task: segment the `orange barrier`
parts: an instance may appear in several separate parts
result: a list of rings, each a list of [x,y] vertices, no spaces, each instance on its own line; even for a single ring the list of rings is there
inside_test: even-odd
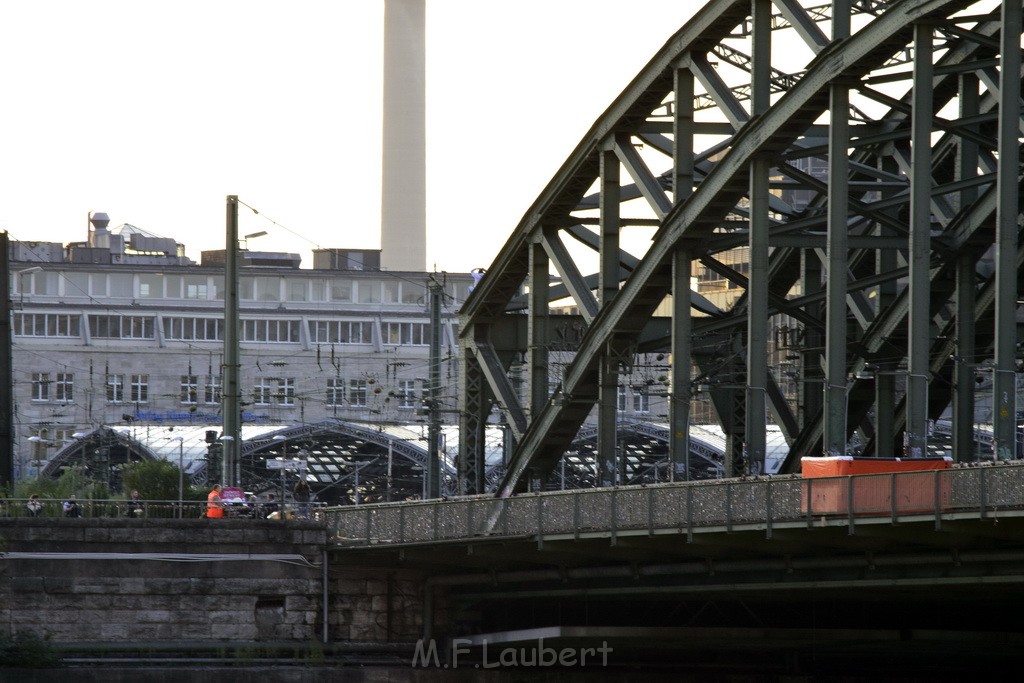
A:
[[[839,456],[801,459],[802,477],[806,479],[802,491],[802,511],[812,515],[846,514],[852,510],[855,514],[928,512],[936,509],[936,492],[939,507],[949,506],[951,496],[949,479],[941,476],[936,490],[936,471],[951,468],[952,461],[944,458],[910,459],[856,458]]]

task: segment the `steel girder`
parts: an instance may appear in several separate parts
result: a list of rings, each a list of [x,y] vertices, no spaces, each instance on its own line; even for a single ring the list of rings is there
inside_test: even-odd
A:
[[[495,404],[515,430],[514,449],[498,495],[509,495],[550,472],[588,417],[615,422],[608,391],[659,307],[675,295],[673,331],[686,331],[690,344],[669,338],[646,347],[672,351],[674,369],[669,401],[674,448],[683,448],[688,421],[690,366],[707,385],[727,439],[726,474],[756,471],[764,454],[764,425],[769,416],[782,427],[791,449],[783,471],[796,471],[801,457],[848,451],[853,434],[871,456],[923,455],[930,421],[952,411],[953,429],[973,439],[973,370],[988,358],[994,368],[994,429],[998,457],[1014,457],[1016,367],[1020,165],[1021,1],[901,0],[813,5],[790,0],[720,0],[707,3],[656,55],[593,126],[522,219],[462,310],[461,344],[472,381],[460,386],[462,434],[478,434]],[[582,314],[587,327],[562,378],[547,378],[544,336],[531,334],[522,348],[532,367],[524,406],[489,350],[501,320],[525,314],[529,326],[550,312],[539,301],[569,300]],[[793,350],[796,389],[784,390],[767,331],[782,321],[800,331]],[[691,293],[679,270],[694,262],[742,292],[723,304]],[[483,460],[478,445],[468,440],[461,447],[464,468]],[[726,256],[744,248],[745,259]]]

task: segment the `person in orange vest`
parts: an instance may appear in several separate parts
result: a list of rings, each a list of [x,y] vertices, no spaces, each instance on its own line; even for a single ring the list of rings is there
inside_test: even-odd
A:
[[[221,499],[220,495],[223,488],[221,484],[216,484],[208,495],[208,504],[206,516],[209,518],[223,518],[224,514],[224,505]]]

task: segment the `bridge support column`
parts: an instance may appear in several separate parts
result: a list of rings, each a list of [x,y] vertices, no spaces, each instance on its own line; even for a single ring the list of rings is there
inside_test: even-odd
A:
[[[908,373],[906,399],[906,421],[905,456],[918,458],[927,456],[929,360],[931,333],[930,296],[931,173],[931,136],[933,113],[932,25],[924,22],[914,25],[914,77],[911,140],[910,230],[909,253]]]
[[[847,307],[849,182],[849,89],[847,83],[837,82],[831,86],[828,164],[827,256],[828,261],[826,303],[826,342],[825,346],[826,366],[824,395],[823,446],[824,456],[845,456],[848,434],[847,338],[848,311]],[[849,2],[834,2],[833,7],[833,40],[847,39],[849,33]]]
[[[747,378],[745,439],[746,453],[744,468],[764,469],[766,450],[766,406],[768,338],[768,305],[769,283],[768,269],[769,205],[769,184],[770,162],[765,155],[757,155],[750,164],[749,209],[749,236],[750,268],[747,292],[748,317],[747,322]],[[772,6],[770,0],[752,0],[752,27],[751,114],[758,115],[769,110],[771,32],[770,27]]]
[[[615,486],[619,481],[617,474],[617,450],[618,440],[617,433],[618,365],[615,355],[609,351],[601,361],[599,383],[598,417],[598,440],[596,453],[599,487]]]
[[[953,414],[953,458],[958,462],[968,462],[974,460],[975,447],[974,428],[976,350],[975,345],[976,327],[975,323],[976,285],[977,276],[974,255],[970,253],[962,253],[957,257],[956,272],[956,329],[957,345],[955,356]],[[959,79],[960,118],[969,120],[979,114],[979,79],[972,73],[961,75]],[[979,144],[969,136],[960,138],[956,166],[956,179],[963,180],[976,177],[979,158]],[[963,189],[959,196],[961,210],[973,204],[977,197],[977,187],[971,186]],[[977,132],[977,124],[969,124],[970,129]]]
[[[690,480],[689,434],[689,422],[691,402],[692,327],[690,285],[691,251],[686,248],[678,248],[673,255],[673,298],[671,349],[672,359],[671,367],[670,426],[669,434],[670,458],[669,481],[675,481],[679,474],[683,474],[686,480]]]
[[[548,331],[550,270],[548,254],[541,243],[534,243],[531,247],[528,335],[529,400],[528,406],[531,420],[541,412],[549,399],[549,364]]]
[[[995,456],[999,461],[1017,458],[1016,429],[1016,399],[1017,287],[1019,190],[1018,181],[1020,158],[1019,132],[1020,126],[1020,36],[1022,25],[1020,0],[1003,0],[1000,48],[1000,82],[998,126],[998,165],[997,190],[999,198],[996,222],[995,368],[993,380],[993,433]]]

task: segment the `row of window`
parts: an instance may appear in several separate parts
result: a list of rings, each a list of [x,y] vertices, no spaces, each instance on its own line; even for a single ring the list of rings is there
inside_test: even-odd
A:
[[[362,378],[354,379],[332,378],[327,380],[325,399],[327,406],[366,406],[371,393],[379,393],[383,391],[374,381]],[[104,382],[107,403],[148,403],[150,394],[149,374],[106,374]],[[74,400],[74,373],[52,373],[38,372],[31,376],[31,399],[37,402],[54,401],[68,403]],[[279,377],[256,377],[252,389],[252,404],[258,406],[294,406],[296,401],[295,378]],[[196,405],[200,403],[217,406],[222,402],[223,380],[218,376],[203,376],[201,385],[199,375],[182,375],[180,385],[180,402],[184,405]],[[413,408],[416,404],[416,380],[397,380],[395,388],[390,390],[388,398],[395,398],[398,408]]]
[[[645,414],[650,412],[650,396],[642,391],[632,391],[632,412]],[[621,412],[626,412],[628,403],[627,388],[620,385],[617,389],[617,410]]]
[[[81,316],[77,314],[33,313],[18,312],[13,317],[13,332],[14,336],[43,337],[81,337]],[[88,315],[90,337],[98,339],[155,339],[156,318],[148,316]],[[312,343],[369,344],[373,342],[373,326],[372,322],[335,320],[310,320],[309,325],[309,336]],[[221,318],[163,317],[164,339],[175,341],[223,341],[224,326]],[[264,343],[299,343],[301,320],[241,320],[241,341]],[[385,345],[429,345],[429,327],[427,323],[405,322],[382,322],[381,327],[381,343]]]
[[[74,398],[74,373],[55,373],[52,380],[50,373],[38,372],[31,375],[31,400],[39,402],[52,400],[64,403],[72,402]],[[122,403],[126,401],[126,390],[129,402],[146,403],[149,399],[149,374],[132,374],[126,383],[126,374],[107,374],[105,378],[106,400],[110,403]]]
[[[224,300],[224,277],[217,275],[184,275],[153,273],[90,273],[49,271],[25,273],[14,279],[17,293],[41,296],[58,296],[65,299],[114,297],[140,299]],[[426,285],[397,279],[380,280],[318,279],[295,277],[250,277],[239,278],[239,298],[244,301],[281,302],[335,302],[377,304],[423,304],[426,300]],[[448,294],[457,294],[460,300],[466,298],[468,284],[459,283],[457,292],[452,284]]]
[[[325,401],[327,406],[366,406],[371,392],[380,393],[383,389],[370,380],[359,378],[351,379],[329,378],[326,385]],[[148,403],[150,394],[149,374],[107,374],[105,378],[106,398],[107,403]],[[65,403],[74,401],[74,373],[59,372],[54,374],[39,372],[31,374],[31,397],[33,401],[42,402],[52,400]],[[252,389],[252,404],[258,406],[294,406],[296,399],[295,378],[279,377],[256,377]],[[220,376],[204,376],[202,386],[198,375],[182,375],[180,386],[180,402],[185,405],[198,405],[202,396],[202,403],[215,406],[222,402],[222,382]],[[416,404],[416,380],[397,380],[395,389],[391,389],[388,398],[395,398],[398,408],[414,408]],[[631,392],[633,413],[650,413],[650,396],[642,392]],[[619,386],[617,396],[618,411],[626,411],[629,398],[626,387]]]

